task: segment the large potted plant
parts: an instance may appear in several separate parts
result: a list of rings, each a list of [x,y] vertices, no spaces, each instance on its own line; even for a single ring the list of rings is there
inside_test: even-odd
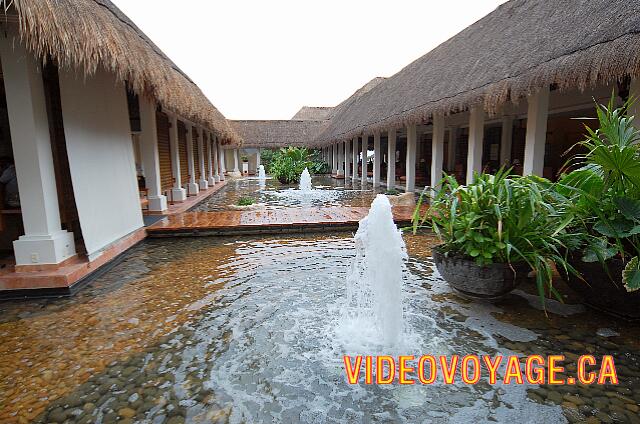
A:
[[[577,144],[585,152],[573,157],[580,167],[562,178],[557,188],[563,195],[573,195],[574,213],[578,230],[587,232],[589,239],[577,249],[572,250],[568,257],[571,264],[580,273],[566,276],[568,284],[583,297],[588,305],[612,314],[640,320],[640,265],[639,261],[640,241],[640,133],[633,125],[633,117],[627,115],[631,102],[616,109],[613,96],[608,105],[597,105],[599,128],[595,130],[588,127],[585,140]]]
[[[440,188],[432,198],[429,209],[421,214],[420,209],[423,198],[419,200],[414,217],[414,231],[423,225],[432,228],[442,243],[433,249],[433,259],[440,274],[454,289],[466,296],[476,299],[496,300],[506,295],[521,283],[534,281],[543,306],[545,296],[550,295],[562,301],[561,296],[552,284],[553,265],[571,272],[571,268],[562,255],[563,248],[573,243],[574,234],[569,234],[565,229],[570,220],[565,210],[566,199],[554,190],[552,182],[536,177],[510,176],[508,169],[501,169],[494,175],[482,174],[476,176],[470,185],[459,185],[453,176],[446,176],[440,184]]]

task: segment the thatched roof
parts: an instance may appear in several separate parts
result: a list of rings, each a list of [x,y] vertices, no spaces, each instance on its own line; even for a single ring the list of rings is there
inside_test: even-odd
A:
[[[229,122],[243,140],[243,147],[277,148],[291,146],[309,146],[322,131],[327,121],[315,120],[238,120]]]
[[[290,119],[295,120],[324,120],[328,119],[334,107],[314,107],[304,106]]]
[[[464,110],[480,103],[489,114],[496,114],[506,102],[516,102],[542,87],[553,84],[561,91],[576,89],[582,90],[611,82],[625,76],[640,77],[640,0],[560,0],[552,1],[530,0],[512,0],[500,6],[493,12],[434,49],[375,87],[352,104],[336,112],[327,128],[319,138],[321,143],[351,138],[360,134],[413,123],[425,122],[435,113],[448,114]]]
[[[199,124],[212,131],[224,141],[236,143],[240,140],[224,117],[208,100],[199,88],[125,15],[110,0],[0,0],[0,4],[9,8],[1,18],[8,21],[15,20],[16,13],[21,36],[28,48],[44,60],[50,56],[62,67],[71,67],[82,70],[86,75],[90,75],[100,66],[116,74],[119,79],[127,82],[136,93],[158,102],[164,108],[194,123]]]

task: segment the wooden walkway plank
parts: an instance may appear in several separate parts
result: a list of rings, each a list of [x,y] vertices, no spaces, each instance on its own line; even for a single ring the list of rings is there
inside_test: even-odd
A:
[[[169,216],[148,227],[147,231],[150,236],[186,235],[203,234],[228,234],[255,231],[262,233],[275,232],[281,232],[286,230],[299,231],[303,228],[328,230],[333,229],[342,230],[348,227],[357,228],[359,221],[367,215],[369,208],[365,207],[328,207],[326,208],[288,208],[250,211],[185,212]],[[413,212],[411,207],[393,207],[394,221],[401,225],[405,226],[410,223]]]

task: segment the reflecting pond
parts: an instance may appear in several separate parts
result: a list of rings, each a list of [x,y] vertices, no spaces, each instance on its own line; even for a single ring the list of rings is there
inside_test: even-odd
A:
[[[270,422],[434,422],[583,422],[639,422],[640,384],[638,328],[583,309],[580,305],[549,303],[549,319],[537,308],[537,298],[524,288],[496,305],[468,302],[452,292],[435,271],[429,254],[435,240],[429,235],[404,235],[409,255],[405,294],[406,337],[398,352],[380,352],[353,345],[336,334],[338,311],[345,295],[345,279],[355,252],[351,233],[252,238],[192,238],[146,241],[129,251],[123,259],[73,297],[0,303],[0,422],[144,422],[149,423]],[[460,384],[406,385],[348,385],[341,356],[348,353],[432,355],[564,353],[569,359],[588,352],[595,355],[614,354],[620,378],[619,386],[490,385],[486,380],[472,386]]]

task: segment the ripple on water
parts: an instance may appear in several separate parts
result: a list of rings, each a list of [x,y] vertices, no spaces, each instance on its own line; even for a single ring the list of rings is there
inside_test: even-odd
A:
[[[350,352],[334,331],[345,292],[345,278],[354,255],[353,238],[348,234],[235,240],[205,238],[147,242],[130,252],[125,260],[73,299],[1,304],[0,348],[3,358],[1,370],[0,417],[39,416],[43,421],[104,422],[126,417],[137,420],[184,422],[396,422],[561,422],[572,404],[564,398],[564,388],[490,385],[486,382],[473,386],[435,384],[431,386],[347,386],[341,356],[346,353],[396,354],[370,347],[370,351]],[[524,298],[517,295],[495,306],[470,303],[455,297],[433,268],[428,251],[434,240],[428,236],[405,236],[409,258],[406,285],[407,337],[397,353],[445,355],[569,352],[617,353],[623,385],[616,388],[586,388],[577,395],[605,415],[624,414],[640,400],[636,333],[604,317],[580,315],[551,315],[549,321]],[[595,333],[601,327],[621,334],[604,338]],[[596,414],[583,408],[575,412],[584,416]],[[45,380],[43,372],[56,372]]]

